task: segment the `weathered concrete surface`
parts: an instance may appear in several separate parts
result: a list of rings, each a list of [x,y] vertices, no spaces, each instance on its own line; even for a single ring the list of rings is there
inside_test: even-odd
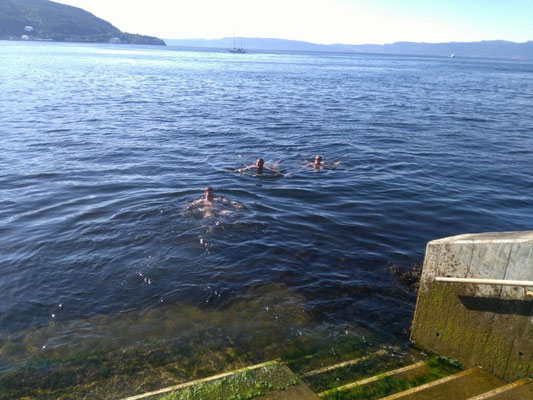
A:
[[[516,280],[533,280],[533,231],[521,232],[470,234],[451,237],[428,242],[415,315],[413,323],[411,339],[421,347],[458,360],[467,368],[478,365],[508,381],[533,375],[533,298],[527,296],[525,288],[436,282],[434,277],[478,278]]]
[[[533,399],[533,383],[529,383],[529,384],[521,386],[517,388],[497,395],[489,398],[491,400],[522,400]]]
[[[286,389],[277,391],[258,398],[257,400],[306,400],[319,400],[319,397],[313,392],[303,383],[298,385],[290,387]]]
[[[523,379],[501,386],[495,389],[477,396],[468,400],[504,400],[533,399],[533,386],[531,378],[523,378]]]
[[[238,370],[227,372],[142,394],[129,397],[123,400],[157,399],[162,400],[188,400],[193,399],[206,400],[235,399],[240,398],[269,400],[280,399],[291,399],[314,400],[318,398],[287,366],[276,361],[270,361]]]
[[[484,370],[479,368],[474,368],[460,373],[407,390],[387,397],[381,400],[399,400],[397,399],[407,400],[466,400],[483,393],[487,392],[504,384],[504,382],[498,378]]]

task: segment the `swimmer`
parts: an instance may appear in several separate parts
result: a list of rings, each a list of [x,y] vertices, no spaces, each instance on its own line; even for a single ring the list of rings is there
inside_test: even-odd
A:
[[[269,167],[265,165],[264,161],[262,158],[258,158],[255,164],[253,165],[245,166],[244,168],[236,169],[235,172],[245,172],[251,169],[256,169],[256,174],[259,175],[263,174],[263,172],[268,171],[278,175],[282,175],[282,173],[278,170]]]
[[[196,209],[203,212],[205,218],[213,216],[215,212],[219,215],[224,215],[231,214],[231,211],[226,206],[230,206],[235,209],[239,210],[244,209],[244,205],[235,201],[231,201],[224,197],[215,197],[213,188],[211,186],[207,186],[204,190],[204,197],[200,199],[193,201],[186,209],[190,211]]]
[[[214,192],[212,187],[208,186],[204,189],[204,198],[202,199],[204,204],[210,204],[214,203]]]
[[[322,157],[319,155],[317,155],[314,160],[313,162],[309,162],[303,166],[301,167],[303,168],[308,167],[312,167],[316,170],[320,170],[326,167],[326,166],[330,166],[334,168],[338,166],[340,163],[340,161],[332,163],[327,162],[323,161]]]
[[[313,162],[309,162],[302,167],[303,168],[308,167],[312,167],[316,169],[320,169],[324,168],[325,164],[325,163],[320,155],[317,155],[314,160]]]

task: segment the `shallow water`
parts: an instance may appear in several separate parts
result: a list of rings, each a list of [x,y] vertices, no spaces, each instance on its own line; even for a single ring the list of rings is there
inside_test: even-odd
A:
[[[416,295],[387,271],[392,264],[405,268],[422,260],[426,241],[460,233],[533,229],[533,146],[533,64],[515,61],[313,53],[249,53],[245,55],[127,46],[0,42],[0,236],[0,368],[9,368],[37,355],[70,356],[77,347],[93,349],[126,346],[147,338],[158,341],[177,334],[181,325],[236,327],[234,336],[253,340],[254,335],[269,334],[272,342],[301,334],[301,327],[319,332],[348,328],[362,335],[372,332],[403,340],[409,326]],[[290,295],[287,300],[305,316],[294,322],[287,302],[279,311],[280,318],[256,330],[231,318],[236,303],[257,311],[278,306],[266,289],[281,285]],[[201,197],[204,186],[213,185],[216,194],[244,204],[246,209],[205,218],[183,212],[191,201]],[[232,173],[227,169],[253,163],[259,155],[270,165],[278,162],[285,175],[275,179]],[[339,168],[320,171],[299,168],[318,153],[328,161],[341,161]],[[189,310],[185,318],[151,336],[149,327],[171,320],[176,310]]]

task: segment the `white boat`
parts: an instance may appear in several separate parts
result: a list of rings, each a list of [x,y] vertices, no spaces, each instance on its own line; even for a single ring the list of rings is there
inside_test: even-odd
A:
[[[242,48],[232,48],[228,49],[229,52],[234,53],[247,53],[247,50],[241,47]]]
[[[235,47],[235,32],[234,30],[233,46],[234,47],[227,50],[231,53],[236,53],[240,54],[247,53],[246,48],[245,50],[242,46],[242,37],[240,38],[241,42],[241,46],[239,47]]]

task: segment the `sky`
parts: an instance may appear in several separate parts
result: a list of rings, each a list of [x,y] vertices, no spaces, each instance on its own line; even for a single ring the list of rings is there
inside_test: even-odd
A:
[[[206,38],[211,39],[233,36],[234,29],[237,36],[291,39],[323,44],[341,43],[346,44],[382,44],[400,41],[435,42],[492,40],[498,39],[519,42],[533,40],[533,0],[227,0],[54,0],[58,2],[82,8],[110,22],[122,31],[150,35],[166,39]]]

